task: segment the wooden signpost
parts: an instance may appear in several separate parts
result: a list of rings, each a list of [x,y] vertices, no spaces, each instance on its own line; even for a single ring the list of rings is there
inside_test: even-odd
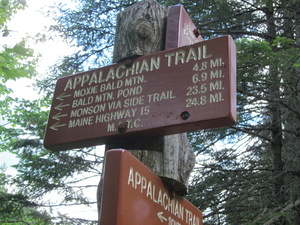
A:
[[[235,74],[235,46],[230,36],[223,37],[197,43],[192,45],[160,52],[137,58],[129,65],[124,62],[93,70],[61,78],[57,82],[49,118],[44,144],[46,148],[53,150],[62,150],[112,142],[115,138],[124,139],[165,135],[231,125],[235,124],[235,101],[236,97]]]
[[[168,10],[153,0],[145,0],[135,4],[119,14],[114,53],[114,61],[119,62],[112,65],[64,77],[57,81],[44,140],[44,144],[47,149],[57,151],[103,144],[115,146],[121,144],[133,146],[140,140],[151,139],[155,147],[157,141],[163,140],[163,147],[148,152],[149,148],[134,151],[135,156],[149,166],[150,170],[127,151],[123,150],[107,151],[105,163],[104,186],[100,183],[98,191],[99,224],[126,225],[152,224],[193,225],[202,225],[202,213],[180,195],[186,195],[189,175],[194,165],[195,158],[185,135],[179,133],[189,132],[209,128],[233,125],[236,121],[236,51],[234,43],[230,35],[205,41],[182,6],[177,4]],[[165,51],[161,51],[164,45],[163,39],[166,28]],[[158,136],[170,135],[163,138]]]
[[[142,224],[153,225],[167,224],[174,225],[202,225],[202,212],[181,196],[169,190],[161,180],[160,177],[155,174],[127,151],[122,149],[118,150],[111,150],[107,151],[106,156],[104,181],[102,207],[100,224],[119,225],[138,225]]]

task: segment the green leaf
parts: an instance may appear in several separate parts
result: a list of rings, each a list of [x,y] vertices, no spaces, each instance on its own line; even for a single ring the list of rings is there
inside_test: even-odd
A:
[[[22,44],[18,44],[13,47],[13,51],[18,54],[26,56],[30,56],[32,54],[29,54],[29,49],[25,48]]]

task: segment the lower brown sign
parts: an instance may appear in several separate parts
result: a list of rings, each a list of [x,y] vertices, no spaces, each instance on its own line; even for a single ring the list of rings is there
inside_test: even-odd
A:
[[[111,150],[107,151],[106,156],[104,175],[104,181],[102,201],[102,206],[100,224],[119,225],[142,225],[140,224],[155,225],[165,224],[172,225],[202,225],[202,212],[183,197],[174,193],[170,194],[168,187],[165,186],[161,179],[126,150],[121,149],[117,150]]]
[[[195,131],[207,128],[226,126],[235,124],[236,118],[236,54],[235,45],[230,35],[190,45],[159,52],[138,58],[131,62],[123,62],[104,67],[60,78],[57,82],[48,121],[44,143],[45,147],[55,151],[90,146],[112,142],[116,143],[118,140],[142,137],[143,138]]]

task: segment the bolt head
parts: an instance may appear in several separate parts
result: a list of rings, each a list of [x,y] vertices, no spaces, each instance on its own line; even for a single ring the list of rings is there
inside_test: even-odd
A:
[[[193,30],[193,32],[197,39],[200,35],[200,30],[196,28]]]
[[[118,132],[120,133],[124,133],[127,129],[127,124],[125,123],[120,123],[118,127]]]
[[[181,113],[180,116],[183,120],[187,120],[190,116],[189,112],[185,111]]]

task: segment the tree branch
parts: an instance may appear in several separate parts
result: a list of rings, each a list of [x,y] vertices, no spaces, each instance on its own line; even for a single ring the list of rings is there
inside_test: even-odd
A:
[[[299,205],[300,205],[300,199],[297,199],[296,201],[288,205],[280,211],[278,215],[269,220],[265,223],[263,224],[266,225],[270,225],[275,224],[276,221],[282,217],[282,215],[286,212],[291,210]]]

